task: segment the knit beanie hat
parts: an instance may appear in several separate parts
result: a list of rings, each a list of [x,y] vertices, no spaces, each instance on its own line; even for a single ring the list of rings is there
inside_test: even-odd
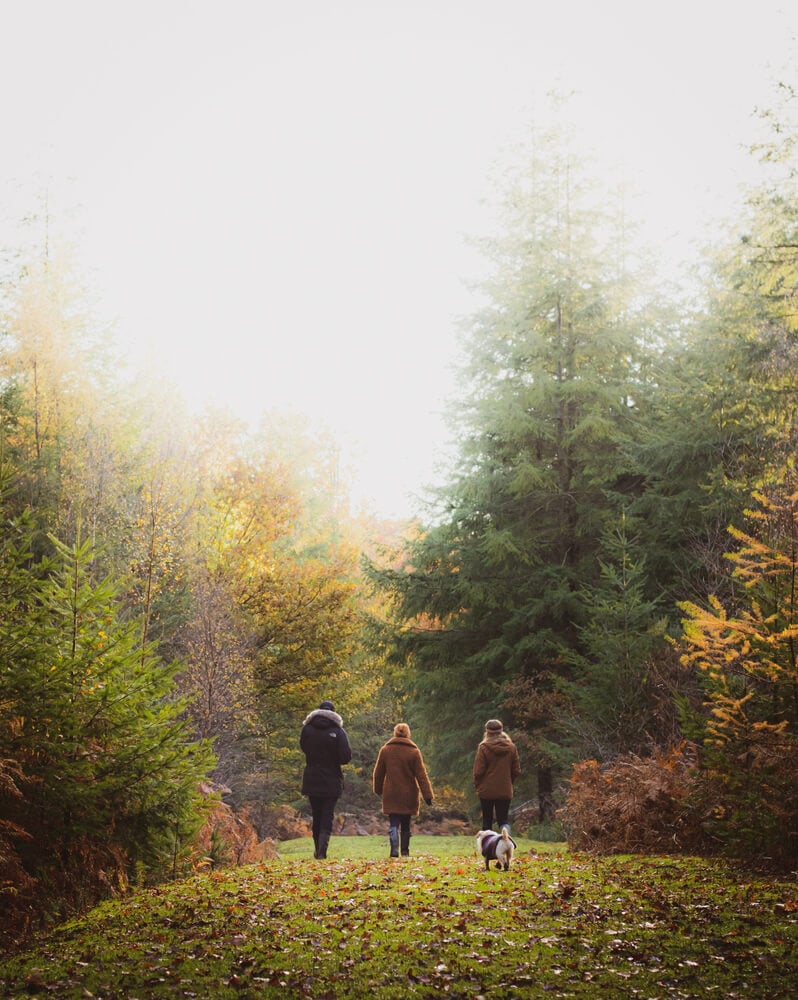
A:
[[[404,723],[398,723],[394,728],[394,737],[410,738],[410,729],[408,725]]]
[[[323,701],[319,707],[320,710],[334,711],[334,706],[332,702],[328,701]]]
[[[503,725],[501,721],[496,719],[491,719],[485,724],[485,729],[490,732],[499,732],[503,730]]]

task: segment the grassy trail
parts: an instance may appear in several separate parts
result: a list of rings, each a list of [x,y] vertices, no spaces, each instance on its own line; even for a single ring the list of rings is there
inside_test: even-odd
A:
[[[510,872],[486,871],[473,855],[471,838],[418,837],[412,839],[410,859],[387,860],[387,837],[333,838],[329,860],[313,861],[310,841],[285,842],[276,861],[232,870],[210,872],[104,904],[38,940],[30,950],[0,963],[0,995],[139,1000],[164,997],[335,998],[478,997],[727,998],[792,998],[798,995],[798,887],[794,881],[757,878],[731,865],[688,857],[602,858],[568,854],[560,846],[523,843]]]

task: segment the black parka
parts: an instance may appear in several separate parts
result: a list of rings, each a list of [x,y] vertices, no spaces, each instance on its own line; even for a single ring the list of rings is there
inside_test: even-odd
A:
[[[352,755],[347,735],[343,728],[341,716],[332,710],[318,709],[310,713],[304,721],[300,737],[300,745],[306,757],[306,764],[303,774],[301,793],[308,796],[338,798],[343,790],[343,775],[341,766],[350,762]]]

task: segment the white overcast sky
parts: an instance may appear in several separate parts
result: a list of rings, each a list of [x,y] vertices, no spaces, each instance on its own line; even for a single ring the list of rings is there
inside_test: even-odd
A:
[[[55,220],[79,244],[93,292],[136,357],[149,352],[194,406],[206,399],[224,403],[248,419],[274,407],[304,413],[332,430],[355,473],[354,496],[388,517],[413,512],[413,495],[435,477],[434,463],[445,438],[440,412],[450,389],[458,319],[472,305],[462,281],[474,274],[475,262],[462,239],[486,225],[483,201],[494,193],[492,171],[508,146],[523,138],[550,90],[576,89],[585,136],[624,167],[641,191],[651,230],[671,253],[683,256],[699,219],[730,201],[748,160],[741,149],[752,136],[752,109],[771,103],[772,79],[781,77],[798,21],[795,3],[694,0],[658,4],[627,0],[297,0],[138,0],[0,0],[0,177],[5,195],[0,220],[0,246],[18,239],[14,224],[46,189]]]

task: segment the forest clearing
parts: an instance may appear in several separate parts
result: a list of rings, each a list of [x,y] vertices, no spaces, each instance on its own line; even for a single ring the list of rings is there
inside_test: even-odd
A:
[[[308,839],[281,844],[279,860],[225,871],[213,871],[105,903],[42,937],[27,951],[0,964],[0,985],[8,999],[39,995],[63,998],[251,997],[374,998],[423,997],[567,997],[722,998],[793,997],[798,980],[798,886],[748,873],[727,861],[668,856],[602,857],[570,853],[555,845],[522,841],[510,871],[486,871],[473,855],[471,837],[414,837],[411,858],[389,862],[384,837],[334,838],[329,861],[312,861]]]
[[[327,256],[308,271],[317,224],[284,260],[303,284],[287,327],[271,307],[280,278],[253,254],[253,270],[191,291],[219,294],[213,363],[258,382],[257,409],[246,414],[214,393],[189,399],[154,361],[135,361],[117,339],[74,242],[80,231],[43,199],[12,244],[0,240],[0,950],[8,948],[0,980],[9,996],[134,998],[242,996],[488,996],[786,997],[795,993],[798,835],[798,90],[791,70],[757,114],[750,183],[701,247],[672,271],[618,174],[602,170],[572,116],[572,98],[550,94],[496,180],[488,230],[468,237],[480,271],[451,356],[453,391],[438,403],[450,435],[446,453],[405,518],[357,502],[343,442],[300,410],[279,408],[282,347],[295,339],[301,377],[344,401],[353,371],[364,426],[384,412],[403,442],[380,441],[381,460],[419,465],[427,442],[412,432],[421,376],[439,390],[431,357],[386,334],[400,299],[433,344],[441,324],[397,265],[390,295],[369,300],[351,263],[326,297]],[[473,854],[473,833],[508,820],[521,846],[509,872],[486,871]],[[238,281],[255,289],[263,311],[246,320],[258,356],[231,351]],[[309,301],[340,305],[324,316],[325,358],[310,349]],[[362,343],[349,354],[343,346],[356,303],[365,309]],[[156,297],[135,263],[137,297],[154,314]],[[384,817],[397,855],[414,825],[410,858],[390,864]],[[400,763],[415,782],[407,799],[387,773]],[[195,333],[172,286],[173,325]],[[372,258],[394,237],[381,222]],[[398,354],[412,358],[410,375],[399,377]],[[142,346],[156,330],[147,322],[135,333]],[[320,757],[322,744],[336,747],[334,767]],[[385,183],[386,206],[405,203]]]

